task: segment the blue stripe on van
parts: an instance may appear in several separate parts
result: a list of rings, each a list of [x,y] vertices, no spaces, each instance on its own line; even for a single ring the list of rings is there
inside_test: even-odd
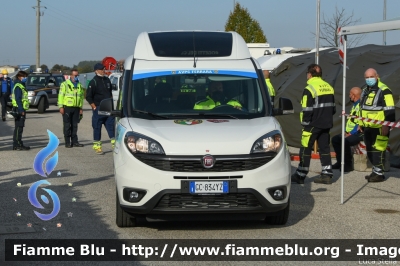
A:
[[[243,71],[225,70],[220,70],[198,69],[192,69],[190,70],[186,70],[160,71],[148,72],[140,71],[134,72],[132,81],[133,80],[135,80],[147,78],[151,77],[164,76],[184,74],[198,74],[217,75],[215,74],[224,75],[231,75],[252,78],[257,78],[257,76],[256,72]]]

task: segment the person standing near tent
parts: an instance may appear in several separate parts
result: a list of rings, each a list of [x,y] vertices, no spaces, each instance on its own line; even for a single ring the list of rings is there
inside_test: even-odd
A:
[[[268,88],[269,96],[270,94],[272,104],[274,104],[274,100],[275,96],[276,95],[275,90],[270,80],[270,72],[267,70],[263,70],[263,72],[266,84]]]
[[[303,127],[302,133],[300,153],[299,152],[300,162],[296,171],[291,177],[291,181],[300,184],[304,184],[304,181],[309,171],[312,150],[314,142],[317,140],[318,144],[322,169],[321,175],[314,180],[314,183],[331,184],[331,180],[333,175],[331,162],[330,147],[330,130],[333,126],[333,116],[336,112],[334,97],[334,90],[331,85],[322,79],[322,68],[316,64],[310,64],[307,70],[307,85],[303,92],[301,103],[302,107],[302,111],[300,114],[300,120]]]
[[[355,118],[352,118],[347,120],[345,131],[345,137],[344,160],[344,172],[349,172],[354,170],[353,161],[353,155],[351,151],[351,147],[360,143],[360,141],[363,141],[363,133]],[[350,91],[349,95],[350,99],[353,103],[350,115],[360,116],[359,110],[360,104],[360,99],[362,91],[360,87],[353,87]],[[332,145],[335,151],[336,155],[337,162],[332,167],[332,169],[341,169],[341,155],[342,151],[341,147],[342,143],[342,134],[337,134],[332,139]]]
[[[364,76],[367,86],[362,95],[360,104],[361,116],[364,118],[393,122],[395,121],[395,108],[392,91],[388,87],[379,80],[377,71],[372,68],[368,68],[365,73]],[[373,166],[371,175],[364,177],[370,182],[381,182],[385,180],[385,177],[383,173],[384,167],[385,153],[388,143],[390,127],[365,121],[359,120],[359,125],[361,126],[364,133],[364,140],[366,147],[368,158]]]
[[[92,118],[93,136],[94,136],[93,147],[92,147],[98,155],[104,155],[104,152],[102,150],[101,133],[102,125],[104,124],[110,139],[111,139],[112,148],[114,148],[115,142],[115,133],[114,126],[115,118],[111,116],[99,115],[98,110],[101,101],[105,99],[112,98],[112,90],[111,83],[110,79],[106,76],[105,72],[105,68],[103,64],[97,63],[94,68],[96,75],[89,83],[86,95],[86,99],[91,106],[93,114]]]

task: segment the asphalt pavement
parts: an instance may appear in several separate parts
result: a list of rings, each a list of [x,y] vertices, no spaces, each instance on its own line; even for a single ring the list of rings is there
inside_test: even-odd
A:
[[[103,145],[105,156],[96,155],[91,147],[92,139],[91,112],[89,105],[85,104],[83,118],[79,125],[78,135],[80,141],[86,147],[65,149],[62,130],[62,120],[57,108],[53,106],[43,114],[37,114],[36,110],[28,110],[23,136],[24,144],[32,148],[28,151],[12,151],[13,121],[0,122],[0,237],[1,241],[0,250],[2,261],[0,265],[28,265],[20,263],[4,262],[4,239],[194,239],[227,239],[231,238],[246,239],[400,239],[400,170],[395,168],[386,173],[387,181],[380,183],[367,183],[364,177],[368,172],[351,172],[344,175],[344,205],[340,201],[341,182],[339,170],[334,170],[334,183],[330,185],[314,184],[313,180],[319,173],[320,165],[318,160],[312,160],[311,170],[304,185],[292,184],[289,222],[284,226],[269,226],[260,221],[175,222],[150,222],[142,221],[136,228],[117,228],[115,221],[115,183],[113,173],[113,159],[110,141],[104,128],[102,132]],[[51,221],[43,221],[37,218],[27,196],[29,187],[35,182],[44,179],[52,183],[47,187],[57,193],[61,203],[60,213]],[[37,153],[47,145],[49,140],[47,129],[59,137],[58,164],[48,177],[40,177],[33,169],[33,162]],[[140,262],[136,265],[187,265],[188,262],[174,263]],[[197,264],[208,265],[227,265],[220,262],[206,262]],[[78,262],[58,262],[57,265],[78,265]],[[292,172],[299,162],[292,161]],[[101,265],[116,265],[113,263],[104,261]],[[90,265],[100,265],[95,262],[80,263]],[[232,263],[236,265],[248,264],[244,262]],[[279,261],[270,263],[274,265],[280,265]],[[132,262],[117,265],[133,265]],[[46,263],[32,262],[33,265]]]

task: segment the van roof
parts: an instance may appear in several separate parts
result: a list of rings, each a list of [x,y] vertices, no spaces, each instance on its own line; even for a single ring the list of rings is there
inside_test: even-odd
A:
[[[245,42],[241,36],[235,32],[207,31],[166,31],[162,32],[144,32],[140,33],[137,39],[134,54],[134,59],[145,60],[154,60],[158,61],[171,60],[192,60],[196,55],[196,60],[204,58],[218,60],[247,59],[251,57],[249,50]]]

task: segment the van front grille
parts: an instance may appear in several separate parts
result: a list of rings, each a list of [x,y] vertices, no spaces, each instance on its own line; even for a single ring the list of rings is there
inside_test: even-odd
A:
[[[275,154],[271,155],[258,156],[258,157],[249,155],[243,156],[237,156],[238,158],[218,158],[216,155],[215,158],[216,162],[212,168],[204,168],[201,162],[201,157],[190,157],[188,160],[183,157],[175,158],[171,156],[170,157],[134,155],[137,159],[146,164],[157,169],[165,171],[182,172],[225,172],[246,171],[255,169],[264,165],[269,162],[274,158]]]

